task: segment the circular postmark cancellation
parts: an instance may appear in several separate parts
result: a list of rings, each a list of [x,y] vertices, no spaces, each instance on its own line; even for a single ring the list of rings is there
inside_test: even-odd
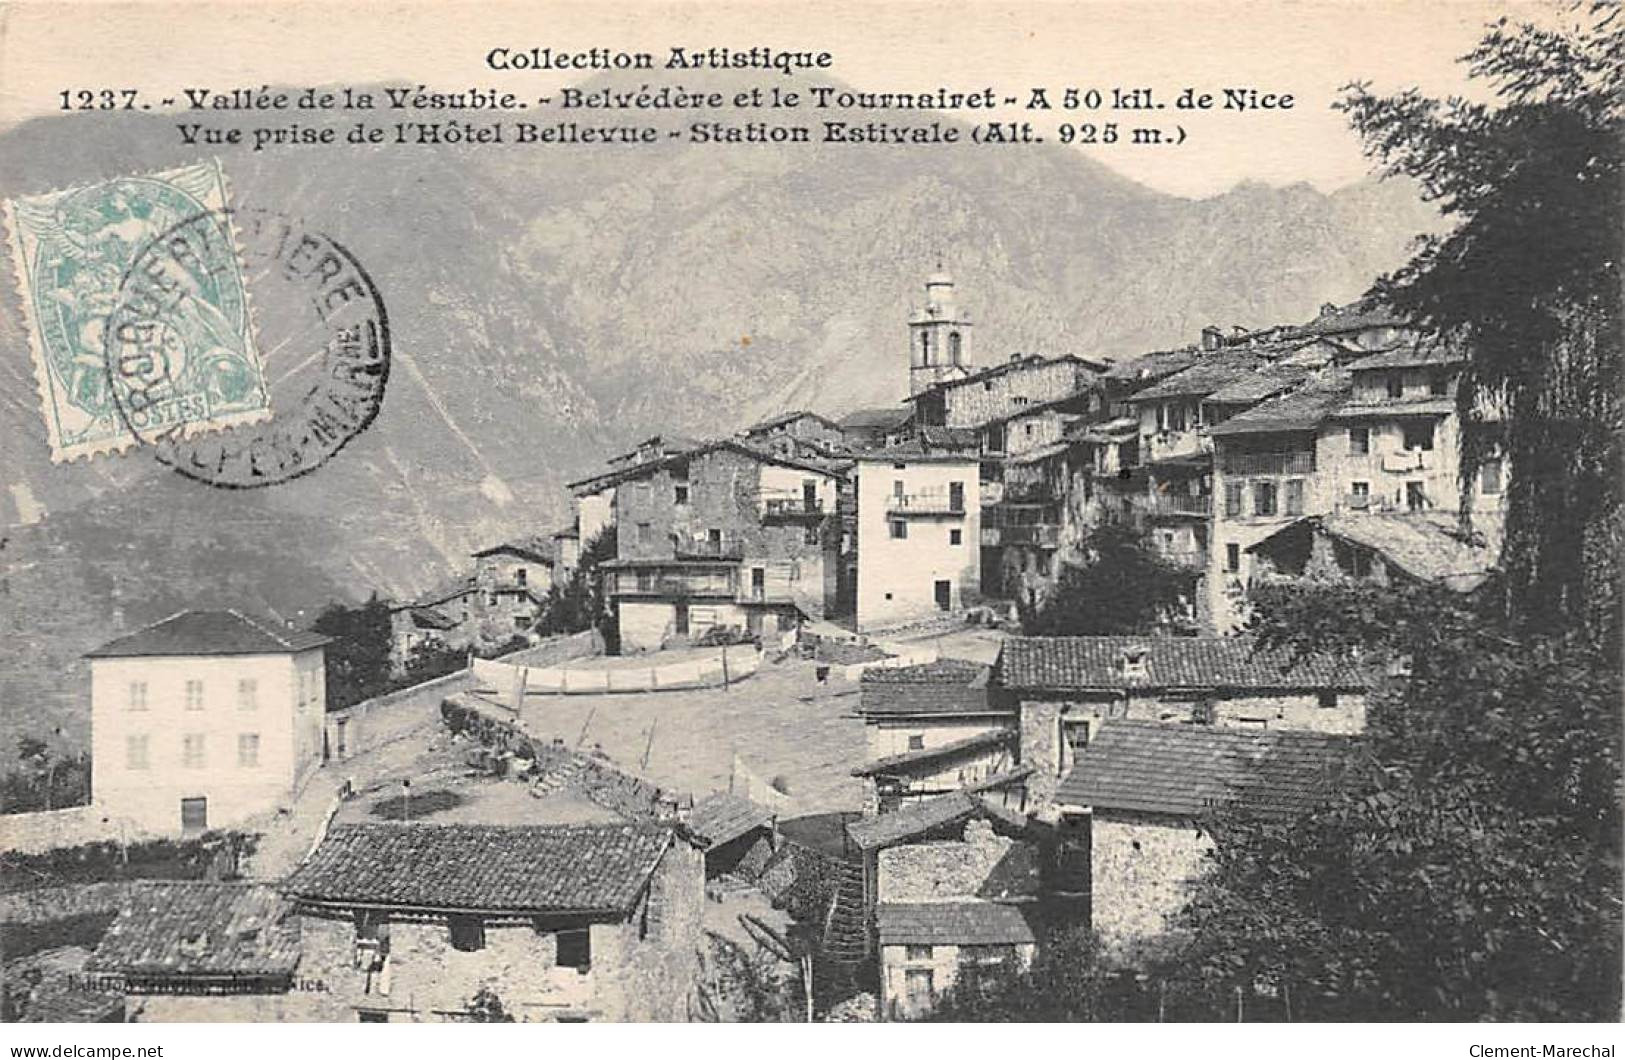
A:
[[[342,244],[277,211],[242,206],[196,212],[158,234],[135,252],[124,273],[103,335],[108,392],[121,422],[135,440],[151,448],[157,460],[189,478],[220,488],[249,489],[285,482],[316,470],[373,422],[380,409],[390,365],[390,334],[385,307],[369,274]],[[250,388],[262,388],[273,412],[268,419],[221,429],[209,423],[209,408],[239,400]],[[226,339],[242,330],[236,315],[246,315],[251,294],[265,376],[249,371]]]

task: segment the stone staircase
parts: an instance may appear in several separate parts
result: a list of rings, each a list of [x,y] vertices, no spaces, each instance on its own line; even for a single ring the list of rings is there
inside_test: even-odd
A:
[[[839,863],[837,886],[825,924],[823,950],[826,957],[837,964],[851,966],[862,964],[868,958],[869,926],[864,900],[863,867],[861,861],[846,860]]]

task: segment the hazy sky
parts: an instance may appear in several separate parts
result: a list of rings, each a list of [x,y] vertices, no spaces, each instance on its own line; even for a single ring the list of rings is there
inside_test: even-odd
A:
[[[1004,94],[1024,95],[1031,86],[1152,86],[1169,97],[1188,84],[1206,92],[1237,86],[1294,94],[1298,103],[1291,112],[1186,114],[1187,144],[1175,149],[1094,147],[1091,156],[1154,188],[1188,197],[1215,194],[1246,178],[1280,185],[1305,180],[1326,191],[1357,179],[1369,169],[1342,117],[1328,109],[1342,83],[1363,78],[1382,91],[1417,85],[1433,95],[1467,88],[1457,57],[1470,47],[1484,23],[1503,13],[1539,15],[1549,4],[1422,1],[1376,2],[889,3],[297,4],[93,4],[10,4],[0,15],[0,126],[55,109],[62,88],[130,87],[175,94],[180,88],[385,81],[423,83],[449,90],[483,86],[541,94],[566,82],[563,74],[491,72],[483,60],[492,47],[649,50],[662,58],[669,46],[764,46],[834,52],[832,75],[857,88],[879,90],[973,89],[988,83]],[[839,116],[807,113],[802,120]]]

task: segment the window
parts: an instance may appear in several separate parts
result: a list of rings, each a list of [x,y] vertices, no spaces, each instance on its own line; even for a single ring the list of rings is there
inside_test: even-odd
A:
[[[530,620],[526,615],[515,615],[513,621],[515,630],[524,630],[528,627]]]
[[[689,606],[685,601],[674,604],[674,633],[679,636],[688,636],[690,631],[690,611]]]
[[[892,520],[890,523],[890,537],[893,539],[907,539],[907,523],[902,520]]]
[[[1034,429],[1034,425],[1029,423],[1029,424],[1024,425],[1025,436],[1030,437],[1033,435]]]
[[[527,569],[523,567],[518,567],[515,571],[515,581],[518,586],[525,586],[527,583]]]
[[[949,542],[951,546],[958,546],[962,544],[962,530],[956,528],[949,531]]]
[[[1226,559],[1225,568],[1228,572],[1235,573],[1240,571],[1240,550],[1239,543],[1226,543]]]
[[[964,483],[960,481],[949,482],[949,509],[954,512],[963,512],[965,508],[965,496]]]
[[[924,745],[923,734],[910,734],[907,739],[907,750],[912,751],[924,750]]]
[[[1370,451],[1370,429],[1366,427],[1349,427],[1348,432],[1348,451],[1350,455],[1368,455]]]
[[[483,920],[476,916],[466,916],[454,915],[449,918],[450,943],[453,949],[462,952],[475,952],[483,949],[485,944]]]
[[[1253,501],[1253,515],[1258,516],[1276,516],[1278,509],[1278,488],[1276,482],[1270,481],[1257,480],[1252,483]]]
[[[1290,516],[1302,514],[1304,505],[1304,481],[1300,479],[1287,480],[1284,486],[1284,494],[1283,498],[1285,514]]]
[[[1368,502],[1370,494],[1370,483],[1366,481],[1355,481],[1351,483],[1351,495],[1357,502]]]
[[[1237,517],[1241,515],[1243,507],[1243,484],[1239,482],[1230,482],[1225,484],[1225,516]]]
[[[239,678],[237,692],[238,709],[248,711],[257,710],[257,680],[253,678]]]
[[[1338,703],[1338,694],[1334,691],[1321,691],[1318,695],[1318,706],[1323,709],[1333,709],[1337,707]]]
[[[1482,492],[1486,494],[1500,494],[1503,489],[1503,463],[1498,457],[1484,461],[1480,469],[1480,487]]]
[[[933,947],[928,944],[911,944],[905,946],[905,959],[911,961],[927,961],[932,959],[933,953]]]
[[[557,957],[556,964],[560,967],[574,968],[579,972],[588,972],[591,967],[591,940],[590,929],[582,928],[557,932]]]
[[[1414,512],[1422,511],[1428,507],[1424,483],[1418,481],[1406,482],[1405,490],[1406,506],[1409,511]]]
[[[132,681],[129,685],[129,710],[134,711],[145,711],[147,707],[147,683],[143,681]]]
[[[949,359],[951,364],[957,365],[961,364],[962,348],[962,342],[961,333],[954,331],[949,333]]]
[[[1035,564],[1038,575],[1046,577],[1050,575],[1050,556],[1046,553],[1038,553],[1035,557]]]
[[[1015,407],[1026,407],[1029,403],[1029,398],[1025,396],[1016,396],[1012,398],[1012,402]]]
[[[189,711],[201,711],[203,707],[203,681],[195,679],[185,681],[185,709]]]
[[[679,483],[674,485],[674,504],[681,506],[689,503],[689,486],[685,483]]]
[[[1405,424],[1402,429],[1403,433],[1403,448],[1408,451],[1431,451],[1434,446],[1434,425],[1431,419],[1417,422]]]
[[[144,734],[139,735],[130,735],[126,737],[126,768],[132,770],[145,770],[149,768],[149,737]]]
[[[202,768],[205,763],[205,747],[203,734],[185,734],[183,738],[183,766],[187,768]]]
[[[934,987],[932,970],[927,969],[908,969],[905,974],[905,991],[908,1004],[911,1009],[918,1010],[928,1007],[934,999]]]
[[[651,539],[651,525],[648,523],[638,523],[636,526],[636,542],[641,545],[648,544]]]
[[[256,768],[259,764],[259,750],[260,738],[257,733],[245,733],[238,736],[238,765],[242,768]]]
[[[1401,398],[1404,392],[1403,377],[1401,373],[1396,372],[1388,375],[1386,379],[1386,392],[1389,398]]]
[[[1442,373],[1437,373],[1429,377],[1429,394],[1432,396],[1446,396],[1448,392],[1448,382],[1446,376]]]
[[[812,546],[818,546],[821,542],[820,531],[815,524],[804,529],[804,544]]]

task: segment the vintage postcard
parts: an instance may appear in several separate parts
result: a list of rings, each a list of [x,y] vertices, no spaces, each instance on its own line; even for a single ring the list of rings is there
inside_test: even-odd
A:
[[[1625,15],[1592,0],[1009,2],[151,3],[8,3],[0,17],[0,838],[0,1009],[15,1056],[120,1056],[367,1047],[339,1025],[588,1023],[907,1023],[926,1043],[994,1050],[1032,1041],[1016,1023],[1099,1023],[1097,1048],[1173,1054],[1222,1044],[1281,1057],[1328,1046],[1305,1025],[1342,1024],[1336,1049],[1492,1057],[1614,1057],[1622,1002],[1621,291]],[[222,1025],[273,1024],[245,1044]]]

